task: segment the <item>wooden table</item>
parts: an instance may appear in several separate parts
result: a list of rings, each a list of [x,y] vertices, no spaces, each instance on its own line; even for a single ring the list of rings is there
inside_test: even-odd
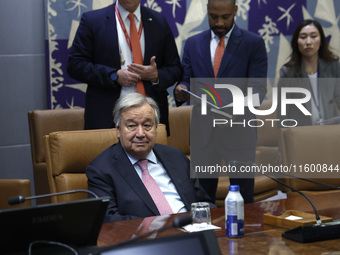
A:
[[[245,236],[237,239],[233,239],[225,237],[224,208],[211,209],[212,219],[212,224],[221,227],[221,230],[215,230],[215,232],[222,254],[306,254],[310,255],[317,254],[329,255],[334,254],[340,254],[340,239],[329,240],[310,243],[300,243],[286,239],[281,236],[287,229],[267,225],[263,224],[263,213],[270,213],[277,216],[281,215],[288,210],[296,210],[306,212],[313,213],[313,208],[304,197],[296,197],[286,199],[254,203],[245,205]],[[143,224],[144,219],[132,220],[103,224],[98,240],[98,246],[105,246],[115,244],[130,239],[133,235],[138,235],[142,232],[141,228]],[[314,203],[320,215],[331,217],[335,220],[340,220],[340,193],[329,193],[309,196]],[[188,213],[165,216],[144,218],[150,220],[159,221],[165,224],[157,225],[160,227],[171,224],[174,218],[188,214]],[[171,229],[160,233],[150,238],[172,235],[184,234],[183,230]]]

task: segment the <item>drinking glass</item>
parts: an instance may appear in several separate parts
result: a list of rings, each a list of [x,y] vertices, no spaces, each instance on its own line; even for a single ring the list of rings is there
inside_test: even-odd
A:
[[[211,223],[211,219],[210,208],[209,203],[205,202],[197,202],[191,204],[191,215],[193,219],[193,223],[205,223],[210,225]]]

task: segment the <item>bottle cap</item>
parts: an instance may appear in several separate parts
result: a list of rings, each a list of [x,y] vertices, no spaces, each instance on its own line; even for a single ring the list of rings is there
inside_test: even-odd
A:
[[[239,191],[240,189],[239,185],[230,185],[229,188],[230,191]]]

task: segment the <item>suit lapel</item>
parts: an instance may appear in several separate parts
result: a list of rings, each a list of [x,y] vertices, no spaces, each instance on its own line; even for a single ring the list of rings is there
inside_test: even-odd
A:
[[[155,22],[146,9],[142,6],[141,7],[141,16],[143,24],[144,32],[145,45],[144,58],[143,62],[144,62],[145,65],[145,60],[150,60],[151,56],[151,50],[155,48],[152,48],[158,45],[153,46],[153,36],[157,36],[155,35],[155,31],[153,31],[153,22]]]
[[[182,191],[186,189],[182,187],[181,188],[180,182],[181,184],[181,180],[180,178],[176,173],[176,171],[171,170],[173,169],[177,169],[176,162],[171,155],[166,154],[161,152],[163,151],[162,150],[158,150],[158,145],[156,143],[153,149],[153,150],[156,156],[162,164],[170,178],[182,200],[186,207],[186,208],[190,208],[191,204],[186,201],[185,196]]]
[[[311,89],[308,75],[305,69],[305,67],[303,63],[301,63],[301,71],[302,77],[298,77],[297,79],[294,79],[294,87],[304,88],[305,89],[309,91],[311,91]],[[311,99],[307,102],[303,104],[311,113],[312,107],[312,96]]]
[[[208,30],[203,34],[202,42],[201,40],[200,46],[201,48],[199,52],[203,53],[201,58],[203,62],[207,61],[207,63],[208,64],[204,65],[207,69],[208,77],[214,77],[213,64],[212,66],[210,48],[211,32],[212,31]]]
[[[120,174],[126,181],[130,186],[131,188],[139,197],[145,204],[155,215],[159,215],[158,209],[157,208],[148,192],[140,178],[136,172],[133,165],[131,165],[131,163],[124,151],[119,142],[117,145],[118,146],[117,150],[115,150],[112,157],[113,159],[114,169],[117,169]]]
[[[105,19],[105,26],[106,32],[104,33],[106,38],[106,40],[108,40],[112,46],[107,49],[107,54],[113,56],[111,59],[114,61],[113,66],[120,66],[120,58],[119,49],[118,38],[117,25],[115,15],[115,4],[114,4],[107,7],[107,11]]]
[[[223,56],[220,68],[218,72],[217,77],[225,77],[227,76],[223,75],[224,71],[228,69],[227,68],[234,54],[237,50],[242,40],[242,35],[240,30],[237,26],[236,23],[227,44],[226,49]]]
[[[334,96],[334,88],[332,84],[334,83],[328,81],[326,86],[325,81],[321,81],[324,79],[322,78],[332,77],[332,75],[329,71],[329,65],[325,63],[322,59],[319,58],[318,67],[318,76],[322,79],[318,79],[320,92],[321,101],[323,105],[324,109],[323,108],[326,117],[326,112],[331,111],[331,107],[329,108],[326,107],[332,105]]]

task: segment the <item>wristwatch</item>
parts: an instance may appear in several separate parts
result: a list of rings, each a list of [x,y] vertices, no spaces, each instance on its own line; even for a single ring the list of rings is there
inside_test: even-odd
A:
[[[117,73],[118,72],[113,72],[110,74],[110,78],[113,82],[117,82],[117,81],[119,77]]]

